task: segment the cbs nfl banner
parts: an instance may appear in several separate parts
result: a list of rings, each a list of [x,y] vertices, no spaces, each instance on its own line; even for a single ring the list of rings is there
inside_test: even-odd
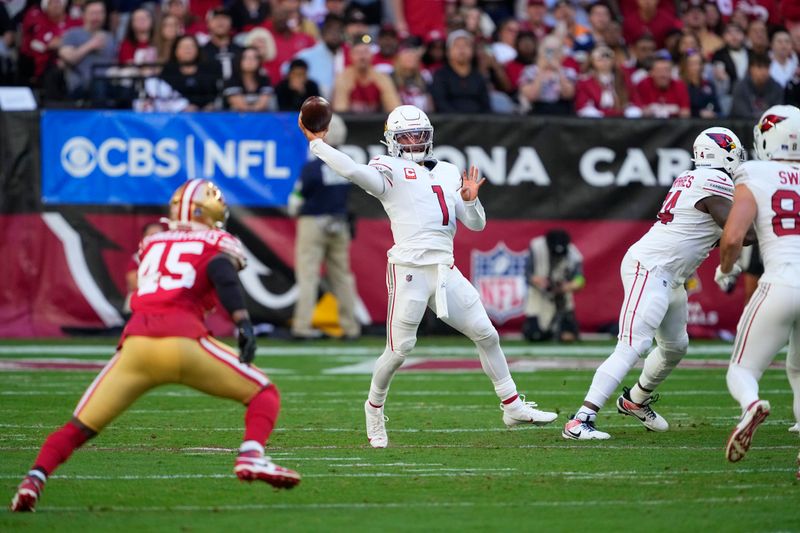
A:
[[[230,204],[253,207],[284,206],[302,166],[307,159],[307,143],[297,127],[297,114],[256,114],[210,113],[183,114],[88,111],[44,111],[41,119],[42,199],[45,204],[119,204],[150,205],[163,203],[180,184],[188,179],[205,178],[214,180],[223,190]]]

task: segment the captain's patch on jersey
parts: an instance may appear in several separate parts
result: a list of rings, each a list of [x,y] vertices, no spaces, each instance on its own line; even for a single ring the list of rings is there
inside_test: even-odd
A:
[[[404,170],[405,178],[408,180],[413,180],[417,179],[415,169],[407,167]]]
[[[500,324],[505,322],[524,313],[526,293],[525,272],[525,264],[527,251],[517,252],[509,250],[504,242],[500,242],[490,251],[480,251],[474,250],[471,255],[471,281],[478,291],[485,308],[491,319]]]

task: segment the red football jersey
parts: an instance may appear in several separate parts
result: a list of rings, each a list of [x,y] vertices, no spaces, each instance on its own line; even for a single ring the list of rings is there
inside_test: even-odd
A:
[[[176,336],[198,338],[209,334],[204,322],[205,314],[215,306],[217,300],[215,290],[207,274],[207,264],[220,253],[227,253],[236,259],[242,268],[245,263],[243,247],[237,238],[222,230],[209,229],[196,231],[165,231],[147,237],[141,242],[139,250],[138,289],[131,299],[132,315],[122,336],[137,335],[155,337]]]

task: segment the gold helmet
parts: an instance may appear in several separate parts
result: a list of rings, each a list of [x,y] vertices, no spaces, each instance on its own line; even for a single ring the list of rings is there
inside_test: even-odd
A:
[[[220,229],[224,228],[229,215],[229,211],[222,193],[218,186],[209,180],[195,179],[184,183],[173,193],[170,203],[169,219],[172,225],[190,227],[196,224],[201,224],[211,228]]]

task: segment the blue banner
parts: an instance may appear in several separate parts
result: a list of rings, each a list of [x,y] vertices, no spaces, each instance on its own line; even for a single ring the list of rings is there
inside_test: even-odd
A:
[[[229,204],[257,207],[283,206],[287,204],[288,197],[307,157],[307,142],[297,126],[297,115],[284,113],[265,114],[209,113],[141,113],[122,111],[44,111],[41,120],[43,202],[51,204],[115,204],[162,205],[168,201],[172,192],[185,180],[199,178],[211,179],[221,187]]]

